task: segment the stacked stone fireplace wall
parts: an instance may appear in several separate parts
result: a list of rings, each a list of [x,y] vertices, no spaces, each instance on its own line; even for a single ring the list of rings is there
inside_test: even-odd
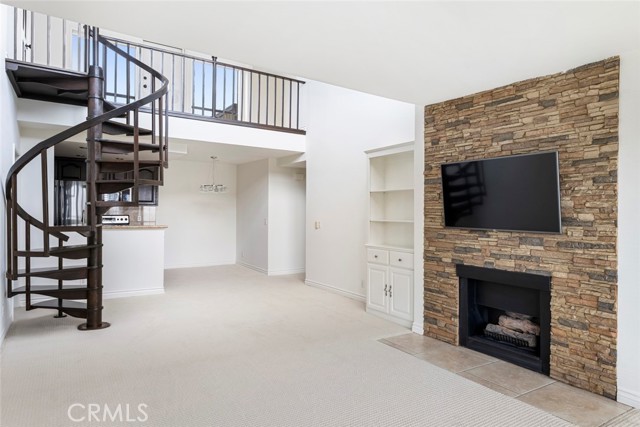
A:
[[[520,82],[487,91],[425,107],[425,188],[424,329],[426,335],[458,345],[458,281],[455,264],[471,265],[552,276],[550,377],[611,398],[616,396],[617,272],[617,185],[619,58],[615,57],[561,73]],[[546,234],[463,230],[444,227],[440,164],[445,163],[548,151],[559,151],[562,222],[562,234]]]

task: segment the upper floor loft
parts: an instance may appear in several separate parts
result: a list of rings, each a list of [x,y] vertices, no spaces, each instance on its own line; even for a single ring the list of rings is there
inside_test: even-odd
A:
[[[305,82],[296,78],[278,75],[219,60],[215,57],[146,41],[127,35],[117,34],[101,29],[101,35],[125,52],[166,76],[170,81],[164,107],[169,117],[305,135],[301,109]],[[87,74],[90,58],[94,55],[89,39],[89,27],[85,24],[17,8],[10,8],[10,18],[7,23],[8,46],[7,71],[18,96],[29,99],[75,104],[73,88],[55,86],[56,73]],[[128,60],[100,46],[98,53],[99,65],[104,69],[105,101],[116,107],[143,98],[154,91],[155,80]],[[49,86],[32,80],[33,73],[46,74],[51,74]]]

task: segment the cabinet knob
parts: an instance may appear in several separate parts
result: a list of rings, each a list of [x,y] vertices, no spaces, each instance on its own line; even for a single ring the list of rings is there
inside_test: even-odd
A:
[[[387,295],[387,287],[386,283],[384,289],[385,294],[385,298]]]
[[[400,258],[399,257],[398,262],[401,262],[403,260]]]
[[[377,260],[378,256],[379,255],[374,255],[374,259],[375,257]]]
[[[389,291],[388,289],[389,297],[392,297],[392,293],[391,290],[392,288],[390,284],[389,287]]]

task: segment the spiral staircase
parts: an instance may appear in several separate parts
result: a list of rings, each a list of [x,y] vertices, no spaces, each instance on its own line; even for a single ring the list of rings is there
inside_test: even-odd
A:
[[[24,295],[26,310],[41,309],[56,310],[57,317],[72,316],[87,320],[77,328],[81,330],[102,329],[110,325],[102,320],[102,215],[113,206],[138,206],[140,186],[163,185],[163,169],[168,167],[168,148],[166,102],[168,79],[100,35],[96,27],[86,30],[86,73],[73,72],[16,61],[7,60],[7,72],[18,97],[75,105],[87,105],[88,119],[39,143],[22,155],[11,168],[6,179],[7,297]],[[49,207],[48,162],[47,155],[49,149],[84,132],[87,136],[87,200],[85,225],[63,226],[51,224]],[[104,62],[100,62],[101,54],[109,50],[127,64],[149,77],[150,94],[122,105],[118,105],[105,101]],[[20,204],[20,192],[32,199],[35,192],[41,192],[41,212],[30,212]],[[105,201],[103,195],[117,192],[131,188],[131,199],[127,201]],[[140,168],[157,168],[157,180],[140,179]],[[20,174],[27,166],[30,171],[39,168],[41,183],[33,182],[33,172],[23,182]],[[51,259],[50,267],[33,268],[36,259]],[[76,234],[84,244],[70,244],[70,237]],[[33,248],[33,240],[41,241],[43,247]],[[140,127],[141,120],[147,128]],[[43,296],[52,298],[42,301]]]

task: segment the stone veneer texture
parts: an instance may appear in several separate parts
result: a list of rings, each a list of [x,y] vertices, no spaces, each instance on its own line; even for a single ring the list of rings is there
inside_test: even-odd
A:
[[[552,276],[550,377],[611,398],[616,398],[617,274],[617,178],[619,58],[614,57],[561,73],[529,80],[425,107],[425,186],[424,329],[426,335],[458,345],[458,280],[455,270],[456,263]],[[542,234],[515,232],[479,231],[444,228],[440,168],[443,163],[558,150],[560,167],[562,234]]]

